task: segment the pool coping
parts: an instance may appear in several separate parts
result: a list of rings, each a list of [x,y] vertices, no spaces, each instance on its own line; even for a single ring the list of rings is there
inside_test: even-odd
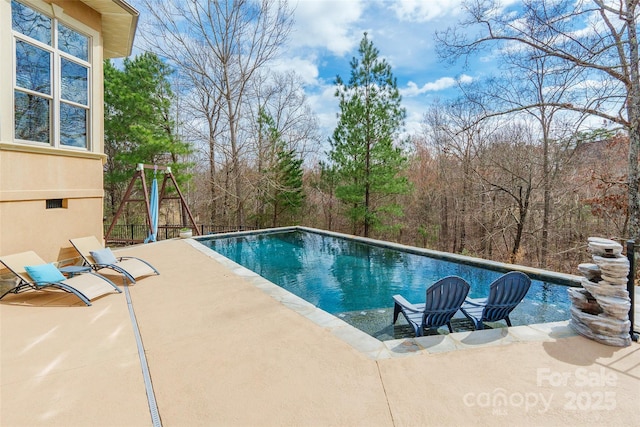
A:
[[[456,332],[443,335],[437,335],[381,341],[275,284],[204,245],[195,239],[185,239],[185,241],[197,250],[218,262],[277,301],[321,327],[369,358],[375,360],[405,357],[420,354],[432,354],[486,347],[507,345],[519,342],[544,341],[553,341],[578,335],[569,325],[569,321],[564,321],[473,331]],[[299,227],[289,227],[262,231],[279,231],[298,229],[314,232],[314,229]],[[331,235],[342,237],[346,236],[338,233],[331,233]],[[388,247],[397,248],[404,246],[393,244]],[[241,235],[238,233],[225,233],[225,235]],[[252,234],[256,231],[241,233]],[[219,238],[223,235],[214,235]]]

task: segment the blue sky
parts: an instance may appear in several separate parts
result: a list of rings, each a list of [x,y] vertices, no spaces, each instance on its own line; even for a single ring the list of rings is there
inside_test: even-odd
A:
[[[456,81],[469,83],[482,77],[491,67],[491,62],[481,57],[471,60],[467,69],[457,66],[451,67],[440,61],[436,53],[434,32],[455,24],[462,16],[461,0],[288,0],[294,11],[295,23],[283,53],[271,66],[275,69],[282,71],[293,69],[302,77],[309,103],[317,115],[324,138],[328,137],[335,127],[339,101],[335,98],[335,78],[337,74],[347,80],[350,73],[350,60],[357,55],[357,49],[365,30],[379,52],[391,65],[403,98],[403,106],[407,109],[406,131],[410,133],[419,131],[423,115],[429,105],[436,99],[446,99],[456,95]],[[130,0],[142,13],[141,21],[145,21],[145,13],[140,0]],[[142,49],[142,38],[138,35],[135,48]],[[501,0],[504,5],[515,3],[520,0]]]
[[[357,49],[365,30],[379,52],[391,65],[403,98],[403,105],[407,110],[406,129],[409,133],[420,130],[420,121],[429,104],[438,98],[445,99],[456,95],[456,81],[467,83],[479,78],[490,65],[484,58],[473,59],[467,69],[457,66],[451,67],[440,61],[436,53],[434,32],[455,24],[461,17],[461,0],[290,0],[295,10],[295,23],[286,52],[276,68],[286,69],[293,67],[304,79],[310,104],[317,114],[324,133],[331,132],[336,122],[338,103],[334,95],[335,90],[334,81],[337,74],[347,80],[350,73],[349,62],[353,56],[357,56]]]

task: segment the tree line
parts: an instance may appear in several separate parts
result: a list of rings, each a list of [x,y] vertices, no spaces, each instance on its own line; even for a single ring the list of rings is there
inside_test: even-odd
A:
[[[300,224],[499,260],[572,272],[584,258],[586,237],[597,235],[622,240],[639,236],[638,156],[640,143],[640,82],[638,78],[637,1],[621,1],[619,9],[598,0],[587,2],[554,1],[553,9],[545,2],[524,2],[516,17],[488,1],[468,1],[464,20],[438,35],[442,58],[459,59],[488,47],[499,53],[502,75],[471,85],[461,85],[459,98],[433,103],[422,118],[422,131],[409,135],[403,129],[406,114],[392,70],[365,32],[347,78],[335,77],[336,99],[340,109],[336,128],[325,144],[298,75],[268,69],[289,36],[293,16],[286,2],[275,0],[219,2],[193,1],[174,4],[144,0],[152,18],[141,34],[153,51],[125,60],[121,67],[105,63],[105,150],[109,157],[105,169],[105,217],[113,216],[137,162],[171,164],[200,223],[265,227]],[[162,214],[166,222],[181,221],[179,209],[167,206]],[[142,213],[130,208],[123,219],[126,223],[145,221]],[[591,27],[576,37],[576,23],[588,17]],[[595,116],[604,120],[597,125],[586,126]],[[474,29],[475,38],[468,39],[468,28]]]

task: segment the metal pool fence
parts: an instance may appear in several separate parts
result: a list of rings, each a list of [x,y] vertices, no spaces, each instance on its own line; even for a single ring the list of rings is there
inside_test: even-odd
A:
[[[138,243],[142,242],[147,238],[149,231],[148,226],[143,224],[122,224],[115,225],[111,232],[109,239],[109,243]],[[242,225],[238,226],[212,225],[200,224],[197,228],[201,235],[213,234],[240,231],[246,231],[255,230],[256,227]],[[158,225],[157,241],[179,237],[180,231],[185,226],[181,225]],[[104,231],[106,234],[108,226],[107,224]]]

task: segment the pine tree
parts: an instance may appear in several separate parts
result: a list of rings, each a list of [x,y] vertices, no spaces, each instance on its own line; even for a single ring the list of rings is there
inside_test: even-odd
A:
[[[282,217],[286,217],[293,223],[303,204],[305,196],[303,188],[303,179],[302,159],[298,158],[294,150],[285,148],[283,143],[278,148],[275,169],[275,174],[277,178],[277,185],[274,189],[273,200],[273,217],[272,226],[277,226]]]
[[[338,177],[336,195],[347,207],[347,215],[351,222],[354,235],[363,227],[364,236],[368,236],[372,228],[380,228],[388,224],[388,216],[402,216],[402,207],[397,204],[394,196],[407,193],[410,189],[408,181],[402,174],[407,165],[407,160],[403,153],[402,144],[397,144],[396,140],[406,115],[405,109],[401,105],[401,98],[390,65],[383,59],[379,58],[379,53],[365,33],[359,47],[359,57],[351,60],[351,75],[347,85],[338,75],[336,79],[336,95],[339,99],[340,107],[337,126],[330,140],[331,148],[329,155]]]
[[[180,161],[180,157],[191,152],[190,145],[176,138],[175,124],[171,119],[171,104],[173,95],[168,78],[173,71],[153,53],[145,53],[132,59],[124,59],[123,69],[118,69],[108,60],[104,63],[105,131],[105,152],[108,156],[105,171],[105,188],[108,201],[105,205],[106,211],[113,215],[119,204],[123,189],[134,173],[137,163],[144,163],[170,165],[178,182],[183,182],[189,178],[185,171],[188,163]]]
[[[302,159],[297,156],[295,150],[287,147],[276,127],[273,117],[262,109],[259,113],[260,159],[260,172],[263,178],[258,189],[259,206],[256,213],[257,222],[258,226],[265,226],[269,216],[271,226],[275,227],[286,221],[293,223],[303,204],[304,200]]]

